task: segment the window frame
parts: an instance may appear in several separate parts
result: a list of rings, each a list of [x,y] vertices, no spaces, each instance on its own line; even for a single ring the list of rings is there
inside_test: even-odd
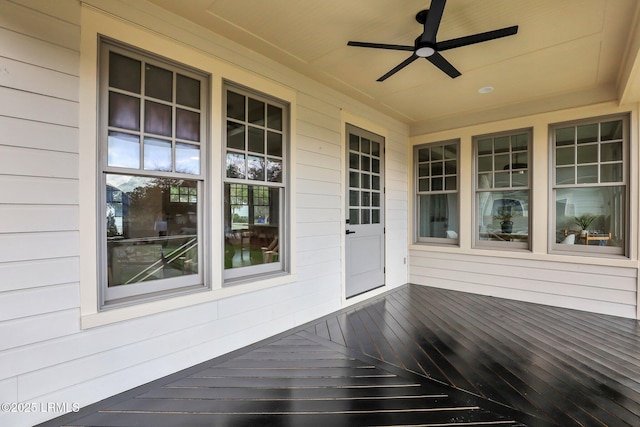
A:
[[[601,257],[628,257],[631,243],[630,228],[631,207],[630,202],[631,193],[630,170],[630,151],[631,123],[630,113],[613,114],[573,120],[549,124],[549,219],[549,253]],[[623,187],[624,192],[621,209],[622,214],[621,223],[623,230],[624,241],[620,247],[604,246],[596,246],[580,244],[567,245],[556,242],[557,234],[556,190],[561,189],[604,188],[606,187]],[[622,122],[622,158],[620,162],[622,166],[622,181],[609,182],[579,183],[560,185],[556,184],[557,173],[556,162],[556,146],[555,131],[562,128],[575,127],[594,124],[598,125],[598,141],[587,143],[597,145],[598,158],[597,162],[589,162],[589,165],[596,165],[600,174],[600,166],[607,163],[600,160],[600,147],[603,142],[600,138],[600,124],[618,120]],[[576,167],[582,163],[578,163],[576,149],[575,162],[571,164]],[[577,136],[572,146],[578,147]]]
[[[460,170],[461,148],[460,139],[450,139],[452,140],[438,141],[414,146],[413,155],[414,181],[414,193],[415,197],[414,210],[415,217],[414,224],[414,242],[420,244],[426,244],[456,246],[459,245],[460,235],[461,230],[460,223]],[[421,237],[420,234],[421,221],[420,208],[420,196],[427,195],[437,195],[440,194],[455,194],[457,206],[456,221],[458,225],[457,238]],[[444,170],[442,175],[443,179],[448,176],[456,176],[456,190],[435,190],[421,191],[419,183],[420,179],[420,175],[419,171],[421,163],[419,160],[419,151],[425,148],[443,147],[454,145],[456,149],[456,171],[455,175],[449,174]],[[432,160],[429,160],[430,165]]]
[[[484,249],[502,249],[531,251],[532,241],[534,221],[532,216],[533,210],[533,175],[532,171],[533,149],[533,128],[529,127],[472,136],[473,156],[473,201],[472,205],[473,213],[473,247]],[[499,138],[519,136],[523,134],[527,135],[527,165],[526,169],[528,186],[521,186],[495,187],[495,180],[490,188],[479,188],[479,176],[481,172],[479,166],[479,142],[490,138],[494,140]],[[526,241],[498,241],[480,239],[480,223],[478,215],[480,193],[486,193],[516,192],[519,191],[528,191],[527,225],[528,229],[528,237]],[[496,154],[500,155],[509,154],[510,158],[509,164],[511,172],[520,168],[513,169],[513,149],[510,141],[509,151],[504,153],[497,153],[492,148],[492,167],[491,172],[495,178],[495,158]],[[513,185],[513,177],[509,182]]]
[[[210,290],[210,270],[205,260],[209,258],[208,227],[207,215],[209,211],[207,194],[209,170],[207,159],[210,140],[209,132],[210,108],[209,96],[211,83],[211,74],[133,46],[99,34],[97,52],[97,90],[97,129],[98,133],[96,190],[97,204],[97,256],[98,310],[103,311],[121,307],[203,291]],[[108,282],[107,224],[106,209],[107,175],[133,176],[142,178],[181,179],[196,182],[198,268],[198,272],[181,277],[165,278],[141,282],[123,287],[115,286],[110,288]],[[165,101],[163,105],[170,104],[172,113],[172,134],[166,138],[171,141],[172,169],[176,163],[176,144],[189,143],[199,148],[199,174],[146,169],[143,155],[144,137],[148,135],[152,138],[156,135],[144,131],[141,125],[145,122],[144,105],[145,101],[155,102],[155,98],[146,94],[144,79],[145,70],[141,70],[141,87],[137,96],[140,101],[140,129],[131,133],[139,136],[140,154],[138,168],[109,165],[108,153],[109,133],[113,127],[109,123],[109,92],[125,93],[127,91],[110,88],[109,83],[109,59],[110,51],[152,66],[159,67],[172,72],[172,101]],[[188,111],[190,107],[177,103],[176,81],[179,74],[200,81],[199,93],[200,107],[196,110],[200,113],[199,140],[188,141],[177,136],[175,126],[177,120],[176,111],[178,107]]]
[[[290,274],[290,220],[289,216],[291,195],[292,189],[290,179],[291,104],[286,101],[229,80],[224,80],[222,90],[222,125],[223,133],[221,147],[221,178],[222,196],[226,197],[225,185],[230,184],[236,184],[279,189],[278,223],[278,259],[272,262],[227,269],[223,262],[222,274],[224,287],[237,285],[253,281],[257,278],[262,279]],[[244,125],[248,129],[252,127],[259,127],[265,130],[264,139],[268,139],[268,131],[273,129],[268,127],[268,123],[258,126],[250,121],[247,108],[244,120],[229,117],[227,110],[227,98],[230,91],[245,96],[245,107],[247,107],[250,99],[265,103],[265,110],[268,117],[268,106],[274,106],[282,109],[282,122],[280,131],[282,136],[281,171],[281,178],[279,182],[269,181],[266,167],[263,180],[252,180],[248,178],[233,178],[227,177],[227,154],[229,150],[234,153],[242,153],[246,156],[252,155],[248,145],[249,131],[246,132],[244,150],[227,147],[227,124],[228,120]],[[223,255],[226,234],[225,225],[225,202],[222,206],[222,237],[221,242]],[[247,206],[257,206],[249,200]],[[266,150],[263,157],[267,158],[270,156]]]

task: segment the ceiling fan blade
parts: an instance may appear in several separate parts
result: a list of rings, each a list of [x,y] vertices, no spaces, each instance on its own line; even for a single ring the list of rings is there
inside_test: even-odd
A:
[[[456,78],[462,74],[450,63],[441,55],[437,52],[433,53],[435,54],[425,58],[430,62],[452,78]]]
[[[441,51],[447,50],[460,47],[483,42],[517,34],[518,26],[514,26],[505,28],[481,33],[440,42],[436,43],[436,50]]]
[[[409,57],[401,63],[385,74],[378,79],[376,81],[381,82],[385,80],[419,58],[417,55],[413,54],[413,55]]]
[[[424,43],[436,43],[436,37],[442,17],[445,8],[446,0],[432,0],[431,5],[428,11],[426,20],[424,24],[424,31],[421,37],[420,41]]]
[[[410,51],[414,51],[414,46],[400,45],[389,44],[373,43],[353,41],[350,41],[346,44],[349,46],[364,47],[369,48],[386,49],[393,50]]]

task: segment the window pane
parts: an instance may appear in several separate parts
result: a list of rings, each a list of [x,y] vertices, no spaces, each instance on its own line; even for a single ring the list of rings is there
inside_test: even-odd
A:
[[[349,167],[352,169],[359,169],[359,155],[354,153],[349,153]]]
[[[556,141],[556,146],[574,145],[575,141],[575,127],[571,127],[567,128],[557,129],[555,133]]]
[[[265,173],[265,162],[264,157],[254,156],[248,155],[248,165],[247,178],[251,180],[264,181]]]
[[[622,129],[623,129],[623,120],[618,120],[614,121],[601,123],[601,141],[608,141],[616,139],[622,139],[623,135]]]
[[[484,139],[478,141],[478,154],[481,155],[485,155],[492,154],[493,152],[493,140],[491,139]]]
[[[131,135],[119,132],[109,132],[108,137],[108,156],[107,164],[110,166],[130,168],[136,169],[140,168],[140,141],[138,136]]]
[[[457,158],[457,149],[456,145],[452,144],[444,146],[444,155],[445,159],[449,159],[448,160]]]
[[[267,127],[271,129],[282,131],[283,129],[283,111],[281,108],[271,105],[267,105]]]
[[[489,192],[478,192],[477,215],[479,227],[479,238],[483,240],[516,242],[527,242],[529,233],[529,190],[517,190],[515,191]]]
[[[418,162],[425,162],[430,160],[430,149],[428,148],[423,148],[418,150]]]
[[[197,109],[200,109],[200,81],[178,74],[177,73],[176,90],[176,101],[178,104]]]
[[[624,223],[624,195],[625,191],[623,185],[613,187],[600,187],[561,189],[555,190],[556,215],[556,243],[563,242],[570,233],[576,235],[572,239],[575,244],[593,246],[605,246],[624,247],[625,228]],[[587,228],[589,239],[585,238],[580,231],[583,226],[577,220],[583,218],[584,225],[588,224]]]
[[[512,156],[512,161],[511,168],[514,169],[526,169],[528,166],[528,152],[520,152],[518,153],[514,153]]]
[[[493,178],[492,174],[488,173],[490,174],[479,174],[478,177],[478,188],[481,189],[493,188]]]
[[[171,189],[176,187],[191,189],[197,194],[197,181],[116,175],[106,174],[106,203],[108,287],[123,286],[148,281],[194,274],[198,274],[198,206],[197,197],[190,199],[188,203],[175,203],[171,201]]]
[[[145,132],[166,136],[172,136],[172,110],[171,106],[149,101],[145,101]]]
[[[436,163],[431,163],[431,176],[442,176],[444,172],[443,167],[443,163],[441,162],[434,162]]]
[[[522,134],[520,135],[515,135],[511,137],[511,143],[513,152],[514,151],[523,150],[527,150],[528,146],[528,135],[526,134]]]
[[[245,158],[244,154],[232,153],[227,153],[226,164],[226,176],[229,178],[239,178],[244,179],[246,176],[246,171]]]
[[[495,169],[496,171],[505,170],[509,170],[510,168],[510,161],[511,157],[508,153],[504,155],[496,155],[495,158]]]
[[[494,152],[497,153],[501,153],[508,152],[510,149],[510,139],[507,135],[506,137],[495,138],[494,141]]]
[[[564,147],[556,149],[556,165],[571,165],[575,163],[575,147]]]
[[[511,186],[510,179],[510,172],[499,172],[495,173],[495,188],[502,188],[509,187]]]
[[[243,121],[245,120],[245,98],[244,96],[231,91],[227,91],[227,117]]]
[[[457,190],[457,179],[456,175],[451,177],[446,177],[445,180],[445,190],[449,191],[453,191]]]
[[[623,159],[622,150],[622,142],[616,142],[612,143],[607,143],[601,144],[601,162],[616,161],[620,161]]]
[[[282,134],[274,132],[268,131],[267,134],[267,154],[271,156],[283,157],[283,145]]]
[[[596,123],[594,124],[583,125],[577,127],[577,143],[579,144],[591,142],[596,142],[598,139],[598,124]]]
[[[431,191],[442,191],[443,189],[443,179],[442,177],[438,177],[436,178],[432,178],[431,181]]]
[[[577,166],[577,184],[598,183],[598,165],[589,165],[587,166]]]
[[[577,160],[578,164],[589,163],[596,163],[598,160],[598,145],[594,144],[589,145],[577,146]]]
[[[110,51],[109,56],[109,86],[120,89],[139,94],[141,91],[141,62],[137,60],[126,57]]]
[[[230,184],[226,182],[225,187],[224,214],[224,259],[225,269],[231,269],[263,264],[275,263],[280,261],[280,235],[281,222],[280,218],[281,198],[279,189],[272,189],[262,186]]]
[[[454,161],[449,161],[445,162],[445,174],[449,175],[456,174],[457,172],[457,163],[454,159]]]
[[[267,163],[267,181],[272,182],[282,182],[282,161],[277,159],[268,158]]]
[[[198,146],[189,144],[177,143],[176,146],[176,172],[192,174],[200,174],[200,150]]]
[[[245,150],[245,126],[241,124],[235,123],[227,120],[227,147],[240,150]]]
[[[431,148],[431,160],[443,160],[443,151],[442,146],[436,146]]]
[[[478,168],[479,172],[485,172],[492,171],[493,169],[493,157],[489,156],[480,156],[482,157],[478,157]]]
[[[458,214],[458,204],[457,195],[453,194],[440,194],[436,195],[419,195],[418,230],[419,237],[436,238],[458,238],[458,226],[457,222]]]
[[[430,179],[420,179],[419,182],[419,186],[418,190],[422,192],[426,192],[430,191]]]
[[[176,107],[176,137],[182,139],[194,141],[200,141],[200,114],[195,112],[184,110]]]
[[[556,168],[556,184],[561,185],[575,184],[575,167],[563,167],[561,168]]]
[[[258,125],[264,126],[265,122],[265,103],[251,98],[248,98],[248,121],[253,124]]]
[[[520,170],[512,172],[512,186],[515,187],[528,187],[529,183],[528,178],[528,171],[526,170]]]
[[[132,130],[140,130],[140,100],[137,98],[113,92],[109,92],[109,118],[108,120],[109,126]]]
[[[622,163],[614,163],[612,164],[603,164],[601,167],[601,182],[623,182],[623,172]]]
[[[171,102],[173,99],[173,72],[148,64],[146,64],[145,83],[145,95],[151,97]]]
[[[172,171],[172,145],[170,141],[168,141],[152,138],[144,138],[144,170],[168,171]]]
[[[430,165],[428,164],[422,164],[424,165],[419,165],[418,170],[418,176],[421,177],[429,177],[431,174],[430,169]]]
[[[259,128],[249,127],[248,140],[248,151],[256,153],[265,153],[265,145],[264,130]]]

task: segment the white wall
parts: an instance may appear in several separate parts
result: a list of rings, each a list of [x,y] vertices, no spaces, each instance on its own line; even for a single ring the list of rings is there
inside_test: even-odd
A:
[[[581,108],[559,111],[412,137],[411,145],[442,141],[459,138],[461,142],[460,193],[460,207],[461,223],[459,247],[446,247],[422,244],[410,244],[410,282],[418,284],[595,312],[633,318],[637,318],[638,284],[638,166],[638,105],[619,106],[615,102]],[[550,217],[548,169],[549,165],[549,124],[613,114],[631,112],[631,116],[629,252],[627,257],[570,256],[550,253],[548,226]],[[532,219],[531,240],[531,251],[472,248],[473,222],[472,136],[524,128],[533,128],[532,161],[533,180],[531,194]],[[409,224],[413,223],[415,214],[412,199]],[[412,169],[411,159],[407,169]]]
[[[91,0],[83,7],[77,0],[0,0],[0,229],[0,402],[88,404],[275,334],[344,307],[343,290],[342,254],[344,249],[344,171],[343,112],[374,122],[386,130],[387,142],[387,255],[387,289],[406,283],[407,193],[407,127],[228,41],[198,28],[142,1]],[[294,132],[292,139],[294,224],[295,275],[287,282],[229,289],[220,287],[220,277],[213,275],[213,290],[207,298],[164,302],[157,306],[140,305],[119,317],[116,310],[101,318],[87,289],[95,289],[95,283],[86,272],[96,265],[90,249],[94,204],[85,202],[92,180],[91,147],[96,144],[85,118],[95,114],[95,106],[82,103],[93,95],[81,92],[87,60],[81,56],[81,10],[85,6],[95,14],[104,9],[123,25],[148,33],[150,38],[178,43],[181,48],[237,68],[238,73],[293,94]],[[27,426],[60,415],[40,410],[33,413],[14,414],[0,413],[0,425]]]

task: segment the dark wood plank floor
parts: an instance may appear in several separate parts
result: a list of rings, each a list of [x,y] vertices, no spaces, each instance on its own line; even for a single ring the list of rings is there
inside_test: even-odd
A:
[[[319,336],[393,364],[548,420],[553,420],[563,426],[640,426],[640,328],[638,322],[633,320],[424,287],[409,285],[368,303],[326,318],[307,329]]]
[[[328,426],[502,426],[640,426],[640,329],[636,321],[412,285],[406,286],[283,334],[137,388],[49,422],[43,426]]]

